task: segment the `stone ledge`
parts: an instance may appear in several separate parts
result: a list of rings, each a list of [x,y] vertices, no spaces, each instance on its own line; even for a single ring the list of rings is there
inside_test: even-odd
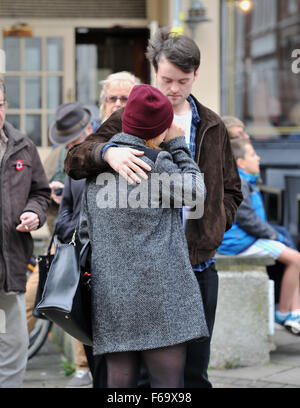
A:
[[[211,346],[211,352],[210,367],[215,368],[219,367],[226,368],[231,368],[239,366],[249,366],[262,365],[268,363],[270,359],[270,352],[273,348],[272,337],[269,331],[269,280],[264,266],[260,264],[250,267],[246,263],[243,265],[235,265],[233,270],[228,268],[223,271],[223,268],[219,269],[219,289],[216,316]]]
[[[265,256],[242,256],[236,255],[232,256],[226,255],[222,255],[216,254],[216,266],[217,270],[232,270],[232,271],[236,270],[240,271],[252,269],[255,270],[261,269],[262,266],[265,269],[266,266],[270,266],[275,264],[275,260],[273,258]]]

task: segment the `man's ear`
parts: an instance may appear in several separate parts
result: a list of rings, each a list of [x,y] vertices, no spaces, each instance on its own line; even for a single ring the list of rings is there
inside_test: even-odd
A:
[[[194,80],[196,80],[198,76],[199,72],[199,68],[200,68],[199,66],[198,69],[195,71],[194,76]]]
[[[244,159],[242,158],[238,158],[236,161],[238,167],[242,169],[244,168]]]

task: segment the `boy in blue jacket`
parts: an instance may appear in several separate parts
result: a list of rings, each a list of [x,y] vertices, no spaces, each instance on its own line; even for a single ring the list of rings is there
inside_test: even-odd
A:
[[[282,280],[280,294],[279,307],[275,314],[275,321],[284,327],[293,334],[300,336],[300,313],[299,290],[300,266],[300,253],[291,247],[290,243],[272,226],[267,221],[262,198],[256,186],[259,173],[259,166],[260,158],[256,153],[249,139],[232,139],[231,144],[232,148],[237,164],[242,183],[243,201],[238,209],[236,219],[231,229],[225,232],[223,241],[221,245],[218,249],[218,253],[226,255],[252,256],[270,256],[284,264],[285,268]]]

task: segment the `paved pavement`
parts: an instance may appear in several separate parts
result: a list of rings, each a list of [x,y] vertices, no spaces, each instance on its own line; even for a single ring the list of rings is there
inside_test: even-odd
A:
[[[271,352],[271,362],[263,366],[247,367],[243,367],[223,370],[209,369],[209,376],[215,388],[300,388],[300,338],[289,333],[284,330],[275,330],[274,341],[276,349]],[[70,378],[64,374],[63,369],[61,365],[63,356],[59,351],[57,346],[50,341],[52,340],[48,340],[38,354],[29,361],[24,381],[24,388],[65,388]]]
[[[60,352],[58,346],[52,342],[50,338],[48,338],[43,346],[35,356],[28,361],[27,368],[23,384],[23,388],[65,388],[68,382],[71,378],[70,376],[66,376],[62,364],[64,357]]]
[[[282,328],[275,330],[274,338],[273,340],[275,347],[270,356],[270,362],[262,366],[244,367],[223,370],[209,369],[209,376],[215,388],[300,388],[300,337],[293,335]]]

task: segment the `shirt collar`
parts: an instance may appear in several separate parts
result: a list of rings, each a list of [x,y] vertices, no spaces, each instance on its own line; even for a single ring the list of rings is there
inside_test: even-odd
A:
[[[195,102],[192,96],[190,94],[187,99],[190,104],[192,112],[192,122],[197,125],[200,121],[201,119]]]
[[[245,179],[253,185],[255,186],[257,183],[257,179],[258,181],[259,174],[250,174],[245,172],[240,168],[238,168],[238,170],[240,177]]]

